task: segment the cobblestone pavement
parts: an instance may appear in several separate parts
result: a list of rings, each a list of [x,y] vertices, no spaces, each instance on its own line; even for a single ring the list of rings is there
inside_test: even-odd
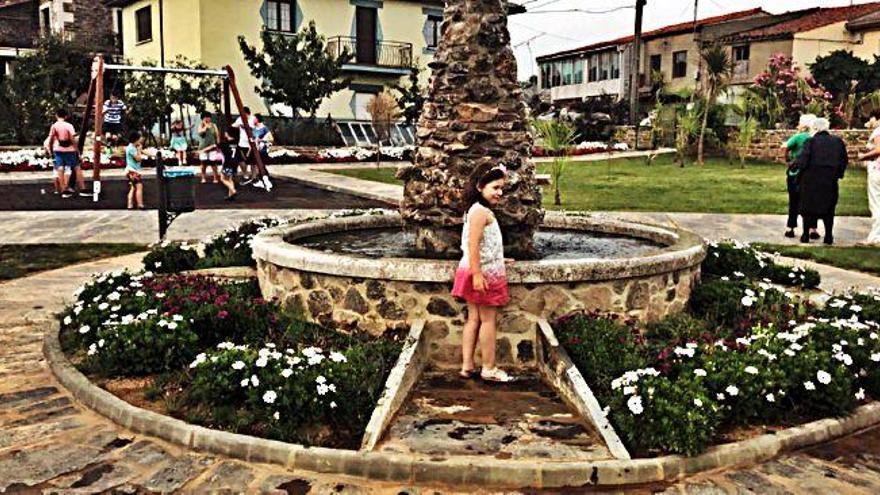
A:
[[[93,273],[140,265],[137,254],[55,270],[0,284],[0,493],[146,493],[161,492],[242,493],[443,494],[456,493],[450,489],[409,487],[288,471],[281,467],[244,462],[194,452],[126,430],[76,403],[51,375],[41,353],[42,336],[39,326],[59,310],[72,291]],[[638,487],[609,493],[718,494],[880,494],[880,427],[830,443],[793,453],[757,466],[702,475],[671,486]],[[547,493],[585,493],[583,488]],[[475,487],[466,493],[487,493]]]

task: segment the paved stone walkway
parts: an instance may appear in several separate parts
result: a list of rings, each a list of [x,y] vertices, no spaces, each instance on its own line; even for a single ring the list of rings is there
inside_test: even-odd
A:
[[[445,488],[403,487],[339,477],[315,476],[309,473],[295,473],[276,466],[244,462],[193,452],[122,428],[78,404],[53,378],[41,354],[41,326],[71,298],[70,293],[94,273],[141,265],[137,254],[46,272],[0,284],[0,493],[145,493],[162,492],[259,493],[444,494],[456,492]],[[730,494],[880,494],[880,427],[830,443],[790,454],[757,466],[702,475],[671,486],[640,487],[597,493]],[[485,493],[475,487],[467,493]]]

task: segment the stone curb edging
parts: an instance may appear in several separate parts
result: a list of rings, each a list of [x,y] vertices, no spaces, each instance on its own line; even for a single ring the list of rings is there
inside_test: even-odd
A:
[[[875,402],[862,406],[845,418],[820,420],[782,431],[739,442],[717,446],[696,457],[666,456],[652,459],[588,461],[584,462],[545,462],[530,460],[502,460],[489,457],[425,458],[380,452],[364,452],[304,446],[204,428],[133,406],[93,384],[69,362],[60,347],[58,322],[53,321],[45,326],[43,352],[50,368],[59,381],[81,403],[127,429],[156,437],[185,447],[254,462],[267,462],[292,469],[332,474],[341,474],[377,480],[414,484],[474,485],[489,488],[532,488],[634,485],[674,480],[705,471],[746,465],[767,460],[784,451],[805,447],[854,432],[880,423],[880,403]]]
[[[536,342],[538,369],[554,386],[561,397],[585,419],[589,422],[602,439],[614,458],[624,460],[631,460],[630,455],[613,426],[602,411],[602,407],[595,395],[565,350],[559,343],[552,327],[546,319],[541,318],[537,321]]]
[[[424,337],[425,319],[418,319],[413,322],[398,359],[386,380],[385,390],[374,409],[369,422],[365,430],[360,451],[370,451],[374,449],[399,409],[408,396],[411,389],[421,375],[427,363],[426,338]]]

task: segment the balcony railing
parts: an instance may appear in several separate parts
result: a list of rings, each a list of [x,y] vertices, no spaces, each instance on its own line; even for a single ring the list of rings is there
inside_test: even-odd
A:
[[[412,52],[412,44],[401,42],[365,40],[347,36],[338,36],[327,39],[327,50],[335,56],[339,56],[346,52],[352,55],[351,64],[363,65],[388,68],[405,69],[411,67],[413,59]]]

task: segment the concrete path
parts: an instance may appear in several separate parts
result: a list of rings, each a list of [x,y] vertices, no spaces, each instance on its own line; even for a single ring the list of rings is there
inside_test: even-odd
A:
[[[98,211],[55,212],[23,212],[4,212],[0,219],[0,242],[11,243],[46,242],[151,242],[157,238],[156,212]],[[797,244],[797,239],[789,239],[782,236],[785,226],[785,215],[640,212],[594,212],[637,221],[677,226],[691,230],[710,240],[735,239],[747,242],[763,242],[785,244]],[[326,171],[341,168],[372,168],[375,164],[353,164],[289,165],[273,167],[273,174],[319,188],[346,193],[388,203],[391,209],[403,198],[403,186],[381,183],[343,176]],[[200,210],[194,213],[182,215],[172,226],[169,232],[169,239],[201,239],[243,219],[266,215],[314,216],[318,210]],[[866,217],[839,217],[835,224],[835,238],[837,245],[846,246],[866,238],[871,226],[871,219]],[[379,165],[398,166],[389,161]]]
[[[111,243],[152,243],[158,241],[158,219],[156,211],[101,210],[97,211],[72,211],[4,212],[0,216],[0,244],[104,242]],[[278,216],[290,218],[305,218],[329,214],[328,210],[274,210],[245,209],[239,210],[202,210],[182,215],[172,223],[168,235],[168,240],[202,240],[230,226],[236,225],[248,219],[269,216]]]
[[[341,477],[289,471],[277,466],[244,462],[190,451],[147,436],[132,433],[76,403],[51,375],[40,351],[43,337],[41,324],[62,308],[74,290],[94,273],[123,268],[138,268],[141,255],[137,254],[78,265],[0,284],[0,493],[151,493],[155,492],[200,493],[424,494],[463,493],[441,487],[396,486]],[[642,487],[594,493],[675,494],[880,494],[880,429],[876,428],[831,443],[789,454],[756,466],[702,475],[673,485]],[[489,493],[474,487],[465,493]]]

